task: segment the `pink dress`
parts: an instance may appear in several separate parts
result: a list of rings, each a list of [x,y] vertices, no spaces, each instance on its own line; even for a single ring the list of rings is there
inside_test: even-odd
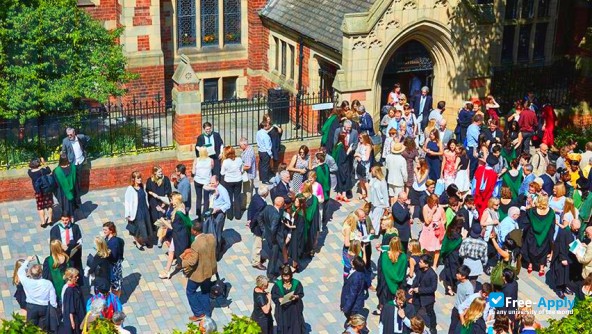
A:
[[[445,232],[445,223],[444,210],[441,208],[439,208],[434,215],[432,219],[432,223],[429,225],[422,225],[422,229],[421,234],[419,238],[419,242],[422,249],[429,252],[438,251],[441,249],[441,239]]]
[[[456,165],[456,160],[457,156],[455,152],[447,150],[445,150],[443,157],[444,157],[443,178],[447,186],[454,183],[456,176],[457,172]]]

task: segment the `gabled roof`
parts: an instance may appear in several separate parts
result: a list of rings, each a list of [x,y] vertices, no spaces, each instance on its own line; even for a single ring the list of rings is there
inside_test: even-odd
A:
[[[341,30],[341,24],[346,13],[356,13],[367,12],[376,0],[270,0],[266,6],[261,10],[260,15],[263,19],[268,19],[297,32],[309,38],[317,41],[341,53],[343,32]]]

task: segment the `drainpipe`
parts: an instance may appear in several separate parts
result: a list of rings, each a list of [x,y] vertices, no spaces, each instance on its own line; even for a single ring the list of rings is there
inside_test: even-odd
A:
[[[304,56],[303,51],[304,47],[303,42],[303,38],[301,34],[298,41],[299,43],[299,64],[298,87],[298,91],[296,97],[296,119],[295,130],[301,129],[300,122],[300,110],[302,94],[303,94],[302,89],[302,84],[303,62]]]

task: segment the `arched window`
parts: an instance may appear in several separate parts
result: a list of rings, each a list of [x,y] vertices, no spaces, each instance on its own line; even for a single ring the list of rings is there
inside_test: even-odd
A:
[[[177,6],[177,14],[178,12],[177,21],[178,43],[178,48],[187,47],[196,47],[196,12],[195,8],[196,4],[195,0],[179,0]]]
[[[218,8],[218,0],[201,0],[201,41],[202,46],[217,46],[219,41],[218,36],[219,29]]]
[[[241,10],[240,12],[241,0],[224,0],[223,16],[224,24],[224,44],[235,44],[240,43],[241,39]]]

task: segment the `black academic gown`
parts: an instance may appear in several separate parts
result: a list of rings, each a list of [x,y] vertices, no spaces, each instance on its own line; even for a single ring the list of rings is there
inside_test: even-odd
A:
[[[271,151],[272,149],[273,160],[277,162],[280,158],[281,143],[281,139],[282,133],[281,134],[275,126],[273,127],[272,127],[268,133],[270,137],[272,144]]]
[[[63,312],[63,325],[60,333],[65,334],[80,334],[81,332],[80,328],[86,314],[86,310],[83,296],[79,286],[74,286],[64,285]],[[73,314],[74,322],[74,329],[72,329],[72,325],[69,314]]]
[[[159,196],[170,196],[172,192],[172,188],[171,183],[168,177],[164,176],[161,185],[159,186],[149,178],[146,182],[145,188],[148,198],[150,217],[152,223],[164,216],[164,212],[159,212],[156,208],[162,204],[160,200],[153,197],[149,195],[149,191],[155,193]],[[167,212],[166,211],[166,206],[163,211]]]
[[[338,167],[336,174],[337,182],[335,189],[336,192],[339,193],[350,191],[353,187],[354,182],[353,173],[353,155],[347,155],[345,148],[338,154],[335,160]]]
[[[569,273],[570,259],[569,244],[574,240],[572,234],[569,229],[561,229],[560,227],[554,245],[554,249],[552,254],[550,270],[551,272],[550,278],[552,279],[550,287],[555,289],[565,287],[569,281]],[[569,263],[565,267],[561,262],[565,260]]]
[[[60,186],[54,173],[55,182],[57,186],[56,188],[55,195],[58,201],[61,210],[61,214],[66,216],[73,217],[76,210],[81,206],[80,189],[80,183],[77,179],[74,183],[73,196],[73,200],[68,200],[64,192]],[[62,169],[67,178],[71,171],[71,167],[69,166]],[[81,168],[81,166],[77,166],[77,168]]]
[[[213,159],[214,164],[214,168],[212,170],[212,175],[216,175],[220,176],[221,162],[219,158],[220,154],[220,149],[223,144],[223,141],[219,133],[212,131],[211,137],[213,141],[212,145],[214,145],[215,154],[208,156]],[[199,147],[206,146],[205,135],[203,133],[197,137],[196,145],[195,149],[196,157],[199,157]]]
[[[550,227],[544,242],[539,246],[537,245],[534,232],[531,226],[531,221],[524,229],[523,236],[523,246],[521,251],[523,258],[522,264],[524,268],[528,268],[528,264],[532,263],[532,267],[534,271],[538,271],[540,265],[546,265],[547,260],[547,256],[551,251],[551,246],[553,241],[554,229],[556,225],[554,224]],[[533,215],[538,215],[534,209]]]
[[[67,246],[66,252],[70,258],[70,262],[71,266],[79,270],[80,274],[83,272],[82,259],[82,247],[72,256],[72,252],[75,246],[78,245],[78,241],[82,239],[81,231],[78,225],[71,223],[71,238],[70,242]],[[60,223],[52,227],[50,231],[50,242],[54,240],[59,240],[63,242],[61,238]],[[82,279],[80,283],[82,285]]]
[[[184,222],[179,215],[175,214],[175,217],[172,222],[172,237],[174,245],[174,253],[175,257],[179,259],[180,256],[186,249],[190,247],[190,233],[187,227]]]
[[[304,252],[306,254],[310,254],[314,250],[314,246],[315,240],[320,229],[320,207],[321,203],[318,203],[316,211],[313,213],[312,220],[309,224],[308,228],[308,232],[306,236],[306,240]],[[306,207],[309,208],[312,204],[313,199],[312,195],[306,202]]]
[[[457,269],[461,266],[461,259],[459,255],[460,243],[459,243],[458,247],[451,252],[446,256],[441,258],[443,269],[439,275],[440,280],[444,283],[445,287],[450,286],[452,287],[453,291],[456,291],[456,286],[457,282],[456,277],[456,273]],[[462,238],[461,234],[455,234],[451,239]]]
[[[281,280],[275,282],[271,291],[272,299],[275,305],[275,317],[277,324],[277,329],[279,334],[301,334],[306,333],[305,324],[303,313],[304,306],[303,305],[302,299],[304,295],[302,284],[296,280],[293,280],[292,287],[290,290],[286,290],[282,293],[280,288]],[[296,300],[280,306],[279,299],[288,293],[293,291],[299,298]]]
[[[398,309],[394,302],[389,302],[384,305],[380,315],[380,322],[383,326],[383,332],[378,334],[389,334],[394,333],[395,327],[395,316],[398,311]],[[403,307],[405,313],[405,317],[409,319],[413,318],[416,314],[415,309],[411,304],[406,303]],[[407,334],[411,333],[411,329],[403,324],[401,319],[397,314],[397,319],[398,319],[402,328],[402,333]]]
[[[291,231],[292,234],[290,242],[288,245],[288,254],[290,258],[294,261],[299,262],[300,259],[304,258],[304,240],[305,224],[305,220],[303,216],[295,212],[292,224],[297,227]]]

